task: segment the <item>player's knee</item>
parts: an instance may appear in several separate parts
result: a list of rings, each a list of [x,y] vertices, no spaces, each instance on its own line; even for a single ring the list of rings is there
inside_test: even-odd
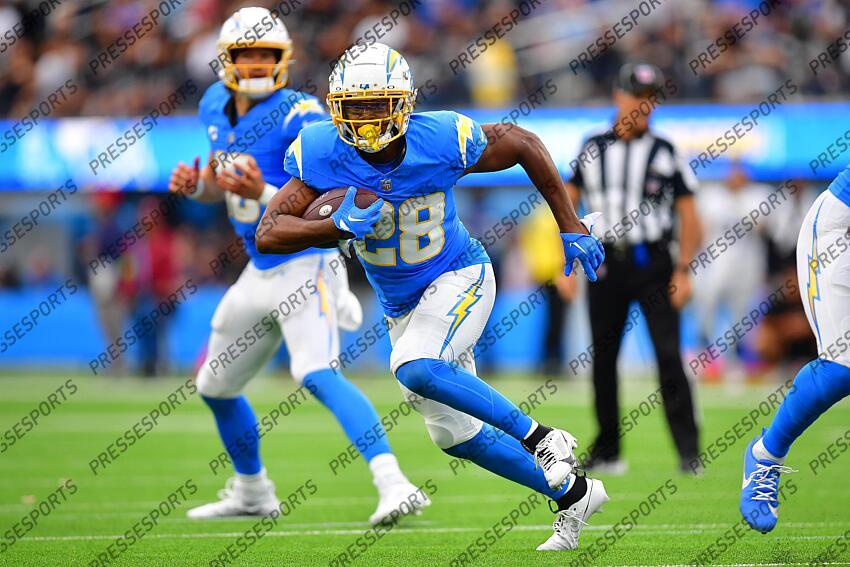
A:
[[[315,352],[302,351],[291,354],[290,372],[294,380],[299,384],[305,384],[305,380],[311,377],[323,380],[328,380],[339,374],[338,370],[332,373],[327,371],[332,370],[332,364],[337,364],[330,354],[319,354]],[[315,394],[314,388],[310,388],[310,391]]]
[[[426,396],[426,392],[432,390],[431,381],[431,377],[433,376],[432,365],[438,361],[431,359],[417,359],[403,364],[397,369],[396,374],[397,379],[406,387],[410,390],[420,395]]]
[[[482,429],[483,425],[481,421],[471,418],[467,426],[462,426],[457,420],[445,414],[426,416],[425,422],[429,435],[436,446],[453,457],[468,458],[468,453],[460,453],[454,448],[478,436]]]
[[[294,381],[299,384],[304,384],[305,378],[309,373],[306,369],[304,363],[298,359],[298,356],[292,356],[290,363],[290,373]],[[312,388],[310,391],[313,392]]]
[[[199,372],[196,378],[196,386],[199,394],[204,397],[211,398],[227,398],[236,397],[239,393],[239,388],[235,389],[231,387],[223,380],[213,375],[205,365]]]

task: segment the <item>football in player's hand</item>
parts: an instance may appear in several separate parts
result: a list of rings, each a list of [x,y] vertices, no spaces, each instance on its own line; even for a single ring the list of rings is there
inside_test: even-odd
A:
[[[321,195],[310,204],[301,216],[306,220],[323,220],[328,218],[339,208],[343,201],[348,190],[347,186],[346,188],[333,189]],[[366,208],[380,198],[374,192],[364,189],[358,188],[355,199],[355,205],[359,208]],[[331,242],[324,245],[316,246],[322,248],[332,248],[337,246],[338,242]],[[352,234],[343,232],[341,239],[353,238]]]

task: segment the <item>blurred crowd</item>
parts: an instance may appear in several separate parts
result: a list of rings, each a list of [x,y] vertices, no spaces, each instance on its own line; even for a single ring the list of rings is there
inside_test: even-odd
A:
[[[612,77],[625,60],[640,59],[656,63],[679,85],[678,98],[738,101],[768,94],[790,76],[806,95],[838,96],[850,87],[850,54],[814,74],[808,64],[846,32],[850,4],[841,0],[772,0],[769,15],[760,17],[757,26],[722,52],[715,61],[694,73],[688,64],[750,11],[768,3],[751,0],[683,0],[661,2],[609,48],[593,55],[592,66],[575,68],[573,61],[637,4],[626,0],[551,0],[535,2],[509,0],[286,0],[282,2],[206,0],[114,0],[44,1],[8,1],[0,12],[0,116],[22,116],[69,78],[83,90],[54,109],[54,115],[142,115],[190,77],[202,88],[216,79],[208,64],[215,56],[215,41],[222,21],[241,6],[256,5],[280,8],[294,41],[293,87],[313,82],[323,94],[332,61],[371,28],[385,42],[403,51],[412,66],[416,83],[435,85],[423,103],[429,106],[456,105],[499,106],[521,99],[551,78],[560,88],[549,104],[574,104],[604,100],[610,92]],[[483,51],[470,45],[521,4],[525,14],[502,38]],[[469,65],[450,65],[464,51],[476,53]],[[166,9],[151,26],[150,13],[161,5]],[[402,15],[389,24],[383,18],[395,9]],[[23,17],[42,6],[45,16]],[[147,23],[128,33],[147,16]]]
[[[86,197],[86,205],[63,224],[61,239],[68,238],[71,255],[51,243],[58,237],[48,234],[44,242],[15,249],[26,254],[19,261],[0,262],[0,291],[55,285],[71,273],[77,281],[87,283],[105,336],[118,336],[138,315],[145,313],[190,277],[200,287],[213,286],[223,289],[237,279],[248,258],[244,256],[224,266],[214,260],[235,239],[223,207],[184,202],[150,233],[113,262],[98,264],[97,260],[130,227],[144,217],[165,197],[122,193],[97,193]],[[756,328],[709,366],[698,368],[702,379],[713,380],[723,377],[737,382],[783,370],[790,361],[814,359],[817,349],[804,314],[796,283],[795,247],[799,229],[806,212],[824,185],[794,179],[786,201],[758,223],[757,227],[695,276],[694,297],[685,314],[688,358],[720,339],[754,309],[763,308]],[[540,285],[546,305],[537,370],[546,375],[562,375],[567,364],[569,336],[586,313],[582,278],[564,278],[560,272],[563,260],[557,228],[547,207],[540,207],[521,219],[519,226],[487,244],[501,292],[524,292]],[[702,184],[696,201],[705,232],[701,251],[721,237],[778,189],[776,185],[752,181],[744,168],[734,168],[727,179]],[[467,188],[455,196],[470,234],[484,240],[515,206],[521,189]],[[164,325],[146,348],[142,371],[150,375],[166,371],[168,363],[161,346],[169,330]],[[368,302],[372,295],[360,265],[349,261],[350,285]],[[778,300],[764,303],[773,291],[784,287],[785,291]],[[490,362],[485,354],[479,362],[486,372]],[[120,361],[112,371],[124,372]]]
[[[148,313],[189,279],[197,286],[222,288],[233,283],[247,262],[247,256],[234,257],[232,262],[223,265],[214,261],[221,252],[234,244],[235,236],[222,206],[208,206],[185,200],[172,208],[163,220],[150,223],[151,228],[124,249],[116,243],[130,243],[128,236],[136,224],[154,219],[152,212],[166,203],[166,196],[105,192],[91,193],[66,211],[63,218],[42,226],[18,246],[11,246],[8,253],[0,257],[0,292],[53,288],[71,275],[75,281],[84,283],[90,294],[104,338],[114,341],[139,318]],[[140,340],[138,373],[150,376],[165,373],[171,368],[165,352],[169,329],[168,318],[163,318],[155,332],[146,335]],[[0,195],[0,215],[0,227],[8,227],[27,201]],[[118,357],[110,369],[111,374],[126,374],[127,360]]]
[[[290,85],[316,84],[322,97],[332,61],[368,29],[383,29],[383,41],[401,50],[413,67],[415,83],[432,85],[420,103],[428,107],[508,106],[552,79],[559,88],[547,101],[550,106],[608,103],[615,72],[623,62],[638,59],[655,62],[678,86],[676,98],[735,102],[762,97],[791,77],[806,96],[839,97],[850,89],[850,52],[842,52],[836,61],[813,74],[808,63],[844,34],[850,19],[850,3],[839,0],[789,0],[770,2],[773,12],[708,66],[694,74],[688,63],[747,13],[763,4],[754,0],[667,0],[585,69],[575,69],[575,58],[636,4],[628,0],[543,0],[505,36],[460,69],[450,63],[521,2],[502,0],[306,0],[270,1],[170,0],[173,11],[134,39],[132,47],[116,50],[116,40],[162,3],[156,0],[10,2],[0,7],[0,116],[22,117],[69,78],[82,90],[52,108],[52,116],[139,115],[146,113],[189,77],[202,89],[216,80],[209,63],[215,56],[215,41],[222,21],[241,6],[283,7],[294,46]],[[52,283],[70,270],[90,287],[106,337],[117,335],[127,320],[190,276],[198,285],[233,283],[245,261],[214,271],[209,263],[234,238],[222,208],[185,203],[156,232],[94,278],[86,266],[162,197],[111,193],[94,195],[68,224],[73,260],[62,262],[53,246],[31,248],[25,261],[0,261],[0,289]],[[805,211],[820,188],[802,182],[796,200],[725,261],[731,265],[713,267],[717,283],[704,279],[693,304],[700,341],[706,344],[794,271],[794,241]],[[750,373],[795,355],[809,360],[813,343],[797,297],[772,308],[770,316],[723,366],[706,369],[705,376]],[[552,258],[545,258],[548,226],[542,209],[520,229],[488,249],[498,270],[500,289],[520,288],[551,279]],[[735,211],[757,201],[772,188],[750,182],[745,171],[736,170],[729,178],[706,186],[700,205],[709,240],[735,218]],[[580,291],[563,281],[547,290],[548,324],[539,369],[550,374],[564,367],[564,317]],[[503,191],[471,189],[462,197],[465,222],[475,236],[497,223],[510,199]],[[162,356],[150,344],[144,373],[162,372]],[[724,286],[738,261],[752,267],[749,278],[735,278],[735,290]],[[409,16],[399,18],[388,30],[381,19],[404,3]],[[366,284],[358,267],[352,267],[353,287]],[[41,6],[50,5],[49,13],[35,18],[23,17]],[[196,106],[187,103],[179,111],[192,114]]]

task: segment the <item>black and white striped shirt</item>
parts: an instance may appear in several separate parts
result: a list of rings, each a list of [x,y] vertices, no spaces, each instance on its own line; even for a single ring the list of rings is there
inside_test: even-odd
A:
[[[588,211],[602,211],[603,217],[594,228],[594,232],[607,244],[630,245],[672,240],[675,226],[675,211],[673,205],[676,198],[694,193],[697,189],[697,178],[669,141],[649,130],[631,140],[622,140],[610,131],[590,137],[583,145],[575,166],[575,175],[571,181],[579,190]]]

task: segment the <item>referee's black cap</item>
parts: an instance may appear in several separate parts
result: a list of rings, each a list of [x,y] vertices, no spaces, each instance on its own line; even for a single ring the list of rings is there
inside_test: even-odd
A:
[[[616,86],[617,88],[633,95],[639,96],[651,94],[660,89],[663,83],[663,75],[661,71],[657,66],[647,63],[627,63],[620,68]]]

